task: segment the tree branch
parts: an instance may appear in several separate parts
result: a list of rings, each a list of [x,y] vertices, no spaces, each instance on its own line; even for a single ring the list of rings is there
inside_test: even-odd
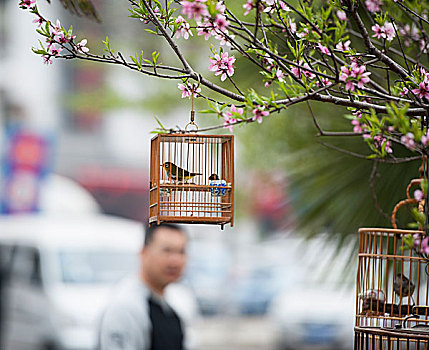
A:
[[[361,34],[362,34],[363,40],[369,51],[369,53],[373,54],[376,56],[392,70],[404,79],[407,80],[412,78],[407,72],[407,71],[385,54],[384,54],[377,48],[372,43],[368,33],[365,26],[362,21],[359,15],[355,6],[353,6],[353,0],[345,0],[348,6],[350,12],[358,27]]]

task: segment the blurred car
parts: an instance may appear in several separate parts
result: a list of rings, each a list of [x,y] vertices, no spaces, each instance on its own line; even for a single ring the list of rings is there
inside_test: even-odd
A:
[[[43,215],[19,215],[0,217],[0,245],[7,281],[4,292],[5,299],[4,328],[5,343],[3,348],[10,350],[94,349],[96,345],[98,320],[107,300],[111,285],[127,274],[137,270],[137,253],[141,247],[143,236],[142,225],[138,222],[101,215],[92,215],[67,217]]]
[[[228,291],[225,287],[229,281],[229,276],[232,260],[231,254],[222,242],[216,241],[191,241],[188,247],[188,261],[185,276],[185,281],[192,289],[195,295],[200,311],[204,315],[214,315],[225,311],[227,305]]]
[[[5,298],[3,305],[5,309],[3,326],[5,339],[0,348],[8,350],[93,350],[97,347],[99,321],[115,283],[127,276],[137,272],[140,261],[138,257],[144,238],[143,225],[139,222],[101,214],[64,216],[58,215],[21,215],[0,217],[0,253],[3,271],[7,276],[3,294]],[[169,286],[166,292],[168,299],[179,314],[190,325],[198,319],[198,307],[194,296],[188,287],[179,283]],[[197,336],[187,329],[188,343],[194,349],[197,343]]]
[[[248,315],[262,315],[266,313],[272,300],[284,287],[284,270],[279,266],[252,266],[247,269],[238,276],[231,292],[231,303],[237,310],[239,314]]]
[[[339,250],[322,237],[306,241],[299,238],[291,238],[292,251],[287,252],[294,260],[284,272],[289,271],[292,283],[285,291],[275,296],[267,313],[276,329],[276,338],[278,349],[352,349],[355,305],[355,285],[356,271],[355,264],[347,265],[351,261],[358,261],[353,258],[353,242]]]

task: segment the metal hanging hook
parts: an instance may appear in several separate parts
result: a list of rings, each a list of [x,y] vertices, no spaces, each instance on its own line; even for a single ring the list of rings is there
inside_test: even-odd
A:
[[[195,117],[194,102],[194,95],[195,91],[199,88],[201,82],[199,73],[197,76],[198,80],[198,83],[194,89],[194,84],[192,84],[191,93],[191,98],[192,104],[190,117],[190,121],[185,127],[185,131],[187,131],[188,126],[192,125],[195,126],[196,130],[191,130],[195,132],[199,129],[197,124],[194,121]]]

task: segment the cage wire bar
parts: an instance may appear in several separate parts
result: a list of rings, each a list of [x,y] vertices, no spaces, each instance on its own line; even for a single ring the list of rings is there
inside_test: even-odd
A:
[[[232,135],[163,134],[154,137],[151,142],[150,198],[149,224],[165,222],[186,223],[217,224],[223,225],[230,223],[233,227],[234,199],[234,144]]]

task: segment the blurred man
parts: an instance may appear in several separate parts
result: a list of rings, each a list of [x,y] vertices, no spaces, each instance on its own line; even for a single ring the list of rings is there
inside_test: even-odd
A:
[[[165,288],[171,283],[176,281],[181,277],[186,261],[186,253],[185,249],[187,241],[186,235],[177,225],[163,224],[158,226],[154,225],[146,230],[144,245],[140,254],[141,262],[138,278],[124,280],[114,295],[103,316],[100,328],[100,350],[180,350],[185,349],[185,338],[183,321],[166,301],[164,295]]]

